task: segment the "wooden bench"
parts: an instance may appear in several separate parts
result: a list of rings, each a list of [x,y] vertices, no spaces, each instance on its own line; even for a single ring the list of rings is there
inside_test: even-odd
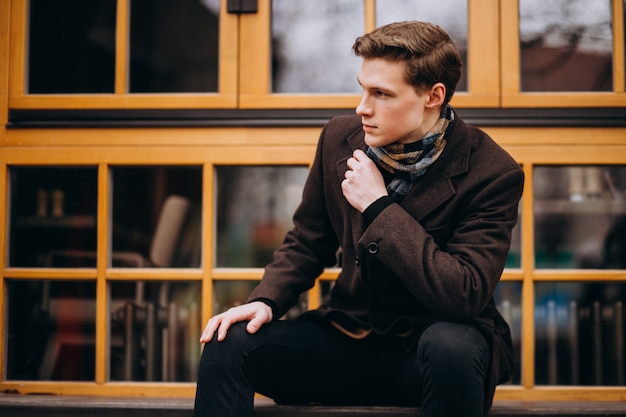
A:
[[[90,397],[68,396],[0,394],[0,416],[5,417],[157,417],[193,417],[193,400],[188,398],[164,398]],[[496,401],[487,417],[544,416],[548,417],[565,416],[626,416],[626,402],[605,402],[601,401],[585,402],[548,402]],[[257,399],[255,406],[255,416],[260,417],[393,417],[419,417],[419,409],[406,407],[353,407],[319,406],[287,406],[277,405],[266,399]]]

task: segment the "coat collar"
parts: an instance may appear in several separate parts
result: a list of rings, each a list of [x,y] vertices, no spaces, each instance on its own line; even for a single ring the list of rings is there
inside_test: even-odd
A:
[[[456,191],[451,178],[468,172],[471,146],[471,133],[469,128],[457,114],[454,123],[446,134],[445,138],[448,142],[445,150],[439,158],[413,186],[400,205],[418,221],[438,208],[455,195]],[[346,138],[352,150],[360,149],[364,151],[367,147],[364,141],[364,133],[360,128]],[[346,161],[350,155],[336,162],[340,168],[338,173],[342,180],[346,168]],[[355,231],[361,229],[355,227]]]

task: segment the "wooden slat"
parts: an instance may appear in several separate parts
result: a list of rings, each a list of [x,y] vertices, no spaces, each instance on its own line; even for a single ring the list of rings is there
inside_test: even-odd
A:
[[[521,232],[522,240],[521,249],[522,257],[521,264],[524,272],[522,286],[522,328],[521,369],[522,387],[531,389],[534,385],[535,374],[534,369],[535,362],[534,323],[534,285],[532,279],[533,262],[534,244],[533,199],[532,187],[533,181],[533,165],[530,163],[522,163],[525,177],[524,189],[521,202],[522,206]]]
[[[625,93],[626,75],[625,51],[626,47],[625,25],[624,18],[625,14],[624,7],[624,0],[612,0],[613,4],[613,40],[614,44],[613,63],[613,73],[614,91],[618,93]],[[622,100],[626,101],[626,96],[624,96]]]
[[[97,271],[96,286],[96,313],[95,336],[95,382],[98,384],[105,384],[109,365],[107,332],[110,320],[107,314],[108,308],[107,304],[108,298],[107,293],[108,289],[106,277],[106,273],[108,262],[109,244],[110,246],[108,229],[112,218],[109,201],[111,188],[109,183],[110,177],[107,164],[101,163],[98,168],[97,234],[96,257],[96,267]]]
[[[468,77],[468,94],[465,100],[461,99],[466,97],[460,94],[458,99],[453,101],[455,106],[481,107],[499,107],[500,99],[500,27],[498,23],[500,18],[499,0],[475,0],[468,3],[469,22],[468,53],[468,65],[466,69]]]
[[[116,20],[115,63],[115,74],[114,91],[116,95],[126,94],[129,80],[129,76],[128,71],[130,67],[128,60],[129,54],[129,41],[130,33],[129,29],[130,23],[130,7],[129,0],[117,0]]]

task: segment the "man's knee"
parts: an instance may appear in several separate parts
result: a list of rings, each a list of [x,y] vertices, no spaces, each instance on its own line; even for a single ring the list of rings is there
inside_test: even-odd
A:
[[[418,354],[424,366],[426,363],[445,370],[446,373],[453,372],[478,372],[484,374],[488,366],[490,355],[488,344],[480,332],[473,326],[447,322],[442,322],[431,325],[421,336],[418,346]]]
[[[230,372],[227,368],[241,362],[241,359],[250,349],[251,344],[250,337],[245,328],[246,323],[234,323],[228,331],[226,338],[222,341],[217,341],[217,335],[214,335],[213,339],[204,345],[199,365],[199,378],[208,373],[214,374],[221,369],[225,372]]]

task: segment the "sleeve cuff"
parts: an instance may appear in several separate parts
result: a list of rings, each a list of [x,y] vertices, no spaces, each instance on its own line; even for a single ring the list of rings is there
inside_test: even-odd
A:
[[[276,305],[272,300],[265,298],[257,298],[249,301],[249,303],[257,301],[263,302],[271,308],[273,317],[275,317],[276,309],[277,309]]]
[[[394,200],[389,196],[383,196],[371,204],[364,210],[362,214],[367,225],[370,225],[381,212],[390,205],[394,203]]]

